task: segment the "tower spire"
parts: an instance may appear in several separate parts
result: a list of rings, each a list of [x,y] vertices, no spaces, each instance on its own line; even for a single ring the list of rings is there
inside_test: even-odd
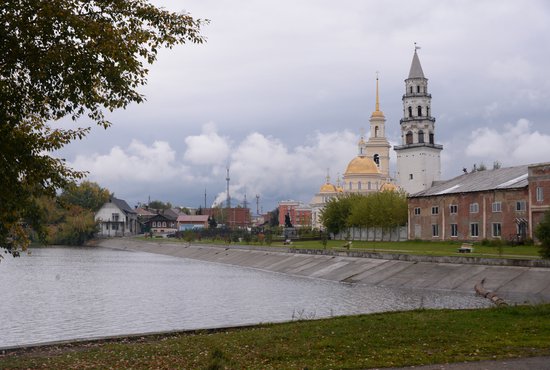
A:
[[[377,70],[376,75],[376,98],[375,111],[378,112],[380,111],[379,106],[379,73]]]

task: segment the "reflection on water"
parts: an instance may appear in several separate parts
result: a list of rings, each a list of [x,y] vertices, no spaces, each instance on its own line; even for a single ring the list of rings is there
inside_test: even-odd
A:
[[[14,259],[8,256],[0,263],[0,310],[3,316],[0,322],[0,347],[60,340],[159,331],[216,327],[265,322],[287,321],[296,318],[312,318],[428,307],[466,308],[488,306],[488,301],[474,296],[445,292],[401,290],[352,285],[266,272],[250,269],[151,254],[96,248],[65,248],[32,249],[32,255]]]

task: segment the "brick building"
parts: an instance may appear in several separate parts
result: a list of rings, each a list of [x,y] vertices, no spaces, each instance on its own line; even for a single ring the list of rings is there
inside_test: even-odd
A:
[[[251,226],[251,219],[250,208],[239,207],[235,208],[201,208],[201,214],[214,217],[218,225],[224,225],[230,228],[240,228],[247,227]]]
[[[466,173],[450,180],[439,182],[426,190],[409,196],[408,209],[408,231],[409,239],[479,241],[486,239],[494,239],[522,241],[527,238],[533,238],[533,230],[540,221],[545,211],[550,210],[550,163],[527,165]]]
[[[279,225],[284,226],[285,224],[285,217],[288,213],[293,227],[312,227],[312,212],[311,207],[306,205],[301,202],[290,200],[280,201],[278,209],[279,209]]]

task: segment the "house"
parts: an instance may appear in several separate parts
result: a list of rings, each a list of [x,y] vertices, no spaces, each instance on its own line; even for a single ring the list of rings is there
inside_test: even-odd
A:
[[[137,213],[124,200],[112,197],[96,212],[95,217],[96,222],[98,222],[99,230],[97,235],[103,237],[135,235],[140,232],[137,219]]]
[[[484,239],[496,239],[520,242],[534,237],[533,232],[546,211],[550,209],[550,162],[466,173],[450,180],[437,182],[434,186],[408,197],[408,239],[441,240],[480,241]]]
[[[177,219],[177,225],[179,231],[183,231],[193,229],[200,229],[209,227],[208,220],[209,222],[209,215],[180,215]]]
[[[205,208],[201,209],[202,215],[206,215],[214,218],[218,225],[224,225],[232,229],[249,227],[251,224],[251,218],[250,209],[245,207],[225,208],[215,207],[217,208]]]
[[[162,211],[157,211],[160,212],[150,218],[144,223],[146,230],[148,230],[154,234],[167,234],[174,233],[178,231],[177,226],[177,218],[170,212],[163,213]]]

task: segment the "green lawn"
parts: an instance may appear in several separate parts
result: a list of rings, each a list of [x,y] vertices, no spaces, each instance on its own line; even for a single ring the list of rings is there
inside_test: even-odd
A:
[[[539,259],[538,246],[528,245],[523,245],[513,246],[503,245],[500,250],[495,246],[484,246],[480,244],[473,244],[474,249],[473,253],[464,254],[457,252],[462,243],[458,242],[436,242],[422,241],[378,242],[352,241],[350,250],[355,251],[380,252],[400,254],[444,256],[462,256],[496,258],[516,258]],[[320,241],[307,241],[293,240],[291,247],[305,249],[325,249]],[[346,250],[345,246],[346,242],[337,240],[328,240],[327,249]],[[224,240],[216,240],[204,239],[201,241],[193,241],[192,244],[210,244],[225,245]],[[185,243],[182,239],[164,238],[166,239],[157,238],[151,239],[141,238],[139,239],[160,242],[178,242]],[[282,241],[273,241],[270,247],[289,247],[284,245]],[[245,242],[231,243],[234,245],[247,245]],[[251,243],[248,245],[259,246],[261,245],[257,243]],[[262,246],[267,247],[264,242]]]
[[[31,351],[0,356],[0,368],[122,368],[145,369],[156,368],[245,369],[329,369],[403,366],[520,357],[550,355],[550,305],[541,305],[469,310],[422,310],[354,316],[310,321],[302,321],[280,324],[266,324],[248,328],[130,339],[113,343],[87,343],[39,349]]]

